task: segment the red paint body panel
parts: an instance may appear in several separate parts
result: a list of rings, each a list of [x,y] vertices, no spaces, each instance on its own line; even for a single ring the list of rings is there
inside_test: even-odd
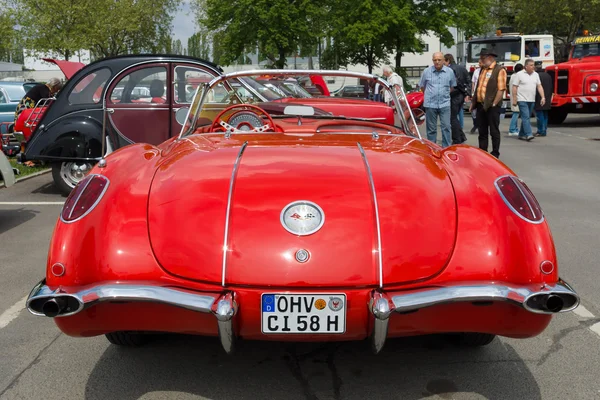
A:
[[[600,89],[593,92],[589,89],[593,82],[600,86],[600,56],[588,56],[588,57],[572,59],[568,61],[546,67],[546,72],[553,72],[554,82],[554,94],[552,98],[552,108],[565,107],[565,111],[572,113],[596,113],[600,112]],[[564,83],[564,76],[559,77],[560,73],[567,73],[567,94],[562,88],[559,92],[558,87]],[[581,108],[575,106],[579,104]]]
[[[530,224],[513,213],[498,195],[493,183],[499,176],[514,173],[498,160],[483,151],[459,144],[443,150],[434,144],[409,137],[383,135],[376,140],[369,134],[315,134],[317,127],[328,123],[332,128],[344,126],[333,121],[314,121],[292,129],[284,119],[276,123],[289,133],[235,134],[227,140],[222,134],[193,135],[177,142],[173,138],[158,147],[136,144],[115,151],[107,159],[106,168],[95,167],[92,173],[102,172],[111,182],[101,202],[84,218],[68,225],[58,220],[50,245],[46,276],[48,287],[78,290],[105,282],[134,283],[179,288],[215,294],[232,289],[240,308],[235,320],[235,333],[247,339],[309,341],[361,340],[373,330],[373,318],[367,309],[370,291],[379,286],[376,219],[368,174],[356,142],[364,148],[371,170],[380,214],[384,290],[391,294],[410,289],[447,286],[468,282],[519,284],[556,283],[559,269],[545,276],[538,267],[546,259],[558,265],[548,223]],[[548,325],[551,316],[531,313],[505,302],[480,307],[465,302],[430,307],[408,314],[391,314],[388,336],[400,336],[447,332],[486,332],[512,337],[533,337]],[[150,303],[128,304],[105,303],[70,317],[55,318],[60,329],[71,336],[90,336],[120,330],[143,330],[216,335],[217,323],[214,316]],[[345,335],[265,335],[261,333],[260,294],[279,291],[284,292],[342,292],[348,295],[348,317]],[[278,218],[283,207],[293,200],[313,200],[323,208],[326,218],[322,229],[310,236],[296,237],[283,229]],[[242,143],[248,142],[235,177],[230,214],[225,288],[221,286],[227,199],[232,171]],[[312,258],[303,265],[289,259],[298,248],[308,248]],[[65,264],[66,274],[56,278],[48,270],[56,261]]]
[[[382,118],[380,122],[392,125],[394,124],[394,112],[392,108],[383,103],[368,100],[354,99],[348,99],[336,98],[334,102],[329,98],[291,98],[277,100],[286,103],[292,103],[315,107],[337,115],[349,117],[368,118]]]
[[[86,64],[79,62],[51,59],[53,58],[42,58],[44,61],[56,64],[61,70],[67,79],[69,79],[77,72],[84,67]]]

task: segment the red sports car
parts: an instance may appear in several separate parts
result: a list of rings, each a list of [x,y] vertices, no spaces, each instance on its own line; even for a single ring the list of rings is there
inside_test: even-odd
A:
[[[215,91],[228,87],[228,82],[247,75],[270,73],[299,75],[298,70],[227,73],[203,85],[192,100],[180,134],[158,145],[138,143],[120,148],[101,160],[69,195],[54,229],[44,279],[31,290],[26,306],[35,315],[51,317],[65,334],[82,337],[104,335],[116,345],[140,345],[151,333],[166,332],[218,336],[225,351],[232,352],[236,339],[292,341],[346,341],[370,338],[374,351],[379,353],[387,338],[438,333],[458,334],[465,345],[486,345],[498,335],[516,338],[532,338],[542,332],[556,313],[571,311],[579,305],[579,296],[559,275],[554,243],[542,209],[525,183],[500,161],[478,148],[458,144],[444,149],[422,138],[403,91],[372,75],[343,71],[303,71],[307,74],[346,75],[349,79],[378,80],[393,96],[394,123],[316,112],[312,105],[286,104],[274,115],[231,92],[230,103],[215,102]]]

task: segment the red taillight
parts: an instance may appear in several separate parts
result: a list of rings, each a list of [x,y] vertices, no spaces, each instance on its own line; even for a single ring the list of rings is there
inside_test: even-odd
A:
[[[109,180],[103,175],[87,175],[74,189],[69,195],[65,202],[61,215],[62,222],[72,222],[81,218],[90,212],[98,203],[105,192],[109,184]]]
[[[543,221],[544,217],[540,206],[533,194],[524,182],[514,176],[502,176],[496,180],[495,184],[501,196],[510,209],[526,221],[534,223],[539,223]]]

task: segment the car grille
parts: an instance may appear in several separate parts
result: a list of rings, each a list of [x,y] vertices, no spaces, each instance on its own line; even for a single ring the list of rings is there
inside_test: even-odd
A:
[[[548,73],[551,78],[551,79],[553,86],[553,90],[555,94],[556,92],[556,88],[555,71],[553,70],[547,70],[546,72]]]
[[[559,94],[568,94],[568,87],[569,87],[568,83],[569,71],[567,70],[558,70],[557,88],[556,93]]]

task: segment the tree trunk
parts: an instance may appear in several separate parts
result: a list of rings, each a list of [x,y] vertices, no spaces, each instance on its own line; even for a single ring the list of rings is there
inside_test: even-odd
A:
[[[65,50],[64,53],[65,61],[69,61],[70,55],[71,55],[69,50]]]
[[[279,53],[279,57],[276,63],[277,68],[282,69],[286,68],[285,67],[286,61],[286,57],[284,49],[280,47],[278,47]]]

